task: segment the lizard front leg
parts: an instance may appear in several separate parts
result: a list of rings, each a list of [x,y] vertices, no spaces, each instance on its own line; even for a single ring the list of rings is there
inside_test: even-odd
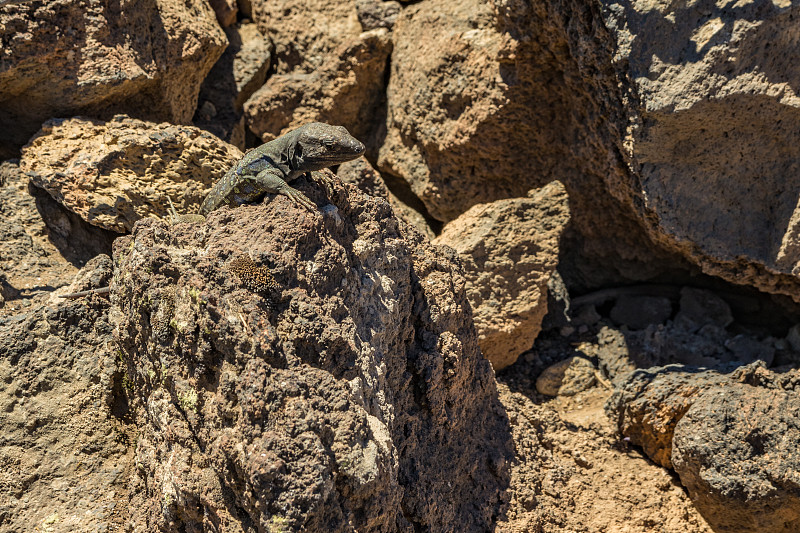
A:
[[[293,188],[286,183],[279,171],[271,168],[259,172],[254,178],[250,178],[261,188],[266,192],[282,194],[287,196],[297,205],[311,209],[316,209],[316,205],[304,194],[300,191]]]
[[[330,168],[324,168],[318,171],[314,171],[310,172],[310,178],[320,182],[325,188],[329,198],[333,195],[334,187],[338,179],[335,173]]]

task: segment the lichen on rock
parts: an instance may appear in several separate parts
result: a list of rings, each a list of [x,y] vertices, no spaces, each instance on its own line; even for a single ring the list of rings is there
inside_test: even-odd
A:
[[[132,380],[134,410],[142,433],[137,451],[141,491],[131,506],[140,528],[209,528],[213,517],[235,531],[247,524],[264,529],[347,531],[402,531],[420,527],[441,532],[489,529],[502,504],[509,454],[509,437],[488,362],[480,356],[464,290],[464,277],[448,249],[431,246],[420,234],[396,219],[387,203],[338,184],[328,199],[317,185],[299,180],[298,187],[325,209],[307,212],[280,195],[261,205],[213,211],[202,230],[187,224],[172,226],[151,218],[138,222],[131,235],[115,241],[115,257],[120,273],[111,299],[120,319],[117,335]],[[268,265],[280,287],[279,305],[273,307],[266,297],[243,286],[229,270],[230,261],[246,254],[255,265]],[[165,287],[175,287],[174,326],[166,343],[154,338],[144,319]]]

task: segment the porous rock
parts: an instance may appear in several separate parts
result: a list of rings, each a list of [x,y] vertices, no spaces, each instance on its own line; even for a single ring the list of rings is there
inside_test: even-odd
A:
[[[194,124],[213,133],[221,138],[243,150],[245,146],[245,122],[243,112],[244,102],[258,89],[264,84],[271,62],[272,44],[258,29],[254,23],[245,22],[226,28],[225,32],[230,43],[222,56],[213,67],[204,81],[200,91],[198,108],[194,118]]]
[[[541,394],[549,396],[556,396],[560,395],[571,396],[590,388],[596,383],[596,370],[593,364],[586,357],[574,356],[547,367],[536,380],[536,390]]]
[[[566,0],[557,2],[490,0],[447,1],[432,0],[405,7],[394,24],[390,82],[387,88],[387,118],[385,139],[379,151],[378,168],[386,175],[402,178],[424,203],[433,218],[448,223],[476,204],[516,197],[558,179],[568,191],[573,218],[565,236],[561,272],[571,289],[578,289],[627,280],[647,278],[681,262],[655,248],[635,217],[629,172],[615,145],[623,141],[617,125],[623,123],[623,107],[602,17],[594,5]]]
[[[758,1],[735,4],[707,1],[674,4],[655,1],[604,0],[604,15],[617,49],[614,60],[622,80],[628,80],[631,86],[627,100],[627,138],[621,149],[629,161],[636,183],[633,188],[641,191],[640,219],[648,225],[655,241],[683,255],[707,272],[735,283],[755,286],[764,291],[786,294],[798,301],[800,253],[798,195],[800,180],[800,149],[795,136],[800,124],[800,72],[795,66],[800,60],[800,34],[797,29],[800,5],[789,1]]]
[[[124,378],[119,368],[113,344],[108,300],[94,296],[78,300],[60,300],[54,297],[45,302],[38,302],[11,316],[0,316],[0,435],[0,528],[4,531],[122,531],[126,525],[128,497],[128,473],[132,467],[133,432],[124,419],[127,409],[123,387]],[[81,271],[79,283],[103,282],[111,276],[111,259],[107,256],[98,256]]]
[[[670,365],[637,370],[629,373],[617,385],[614,393],[605,406],[608,416],[615,422],[621,434],[629,438],[632,443],[640,446],[653,461],[667,468],[673,468],[673,442],[677,425],[697,401],[710,390],[735,390],[742,384],[761,389],[759,393],[774,389],[788,389],[796,387],[800,379],[800,374],[796,371],[780,374],[769,372],[762,360],[745,366],[735,363],[722,364],[713,369],[706,369],[683,365]],[[743,413],[728,411],[730,416],[746,421]]]
[[[245,106],[248,127],[263,140],[267,141],[306,122],[319,121],[345,126],[354,136],[365,142],[369,153],[376,152],[374,133],[383,121],[382,107],[385,100],[385,77],[391,46],[387,24],[381,23],[373,28],[369,22],[364,27],[360,22],[356,0],[255,0],[253,4],[253,18],[261,31],[271,39],[275,46],[274,71],[264,87],[255,94]]]
[[[119,3],[52,0],[31,2],[15,2],[3,6],[0,18],[0,155],[16,152],[49,118],[84,114],[107,119],[118,113],[127,113],[147,120],[189,123],[195,110],[199,88],[204,77],[225,48],[226,40],[207,1],[137,0]]]
[[[150,123],[120,115],[108,122],[79,118],[50,120],[23,150],[20,166],[28,174],[35,185],[46,190],[61,204],[91,224],[120,233],[129,232],[136,221],[147,216],[167,216],[168,196],[181,212],[196,212],[209,188],[243,155],[237,148],[200,129],[190,126]]]
[[[390,0],[356,0],[356,7],[358,19],[363,30],[367,31],[379,28],[386,28],[391,30],[403,6],[399,2]]]
[[[361,157],[341,164],[338,168],[337,175],[346,183],[353,184],[363,191],[375,197],[382,198],[389,202],[393,209],[396,216],[405,222],[410,224],[431,240],[436,236],[424,216],[418,211],[405,203],[390,190],[381,175],[364,157]]]
[[[561,182],[554,182],[539,190],[532,191],[528,197],[504,200],[474,206],[456,220],[448,224],[434,242],[451,246],[457,251],[464,265],[467,282],[467,294],[473,310],[481,350],[497,371],[515,362],[520,354],[531,347],[541,328],[542,320],[547,312],[547,282],[558,264],[559,240],[570,215],[567,195]]]
[[[236,0],[209,0],[209,3],[214,11],[217,20],[223,28],[227,28],[236,22],[238,7]]]
[[[375,117],[384,99],[385,78],[384,74],[391,47],[391,42],[385,27],[359,34],[329,52],[324,63],[310,70],[305,63],[290,72],[274,74],[245,104],[245,114],[249,128],[265,142],[305,123],[317,121],[345,126],[357,138],[367,140],[376,124]]]
[[[252,18],[262,33],[270,38],[275,46],[275,74],[285,74],[298,68],[305,72],[310,72],[325,65],[332,53],[342,45],[351,41],[363,31],[358,19],[355,0],[252,0]]]
[[[7,161],[0,163],[0,274],[0,296],[6,301],[14,300],[25,290],[64,285],[71,280],[77,269],[63,255],[67,255],[74,260],[87,259],[86,255],[71,254],[67,252],[62,255],[54,243],[63,244],[68,240],[63,237],[76,236],[68,220],[63,220],[62,228],[64,236],[49,231],[37,209],[36,197],[29,192],[27,180],[16,162]],[[73,243],[80,249],[80,239],[74,239]],[[0,309],[4,302],[0,299]]]
[[[655,462],[667,468],[672,468],[672,442],[676,425],[704,390],[729,381],[726,377],[717,370],[702,371],[696,368],[679,365],[666,365],[668,366],[637,370],[628,374],[625,380],[618,386],[606,405],[606,413],[616,423],[620,433],[629,439],[631,443],[641,446],[646,454]]]
[[[704,391],[677,424],[674,431],[672,459],[674,468],[696,506],[715,530],[736,533],[759,531],[788,533],[800,530],[800,424],[800,399],[797,388],[786,390],[736,383]]]
[[[116,240],[115,253],[120,273],[111,297],[120,319],[117,338],[133,382],[135,410],[141,430],[137,456],[145,497],[134,502],[138,531],[160,527],[194,529],[210,528],[212,518],[224,531],[255,529],[295,531],[481,531],[490,529],[504,497],[510,434],[498,400],[490,365],[480,354],[465,292],[465,280],[450,249],[432,246],[422,235],[395,219],[387,202],[368,197],[351,186],[336,185],[329,198],[316,186],[300,178],[296,185],[323,209],[308,211],[279,195],[260,205],[215,210],[204,225],[168,225],[152,218],[137,223],[131,236]],[[244,287],[225,269],[228,259],[246,253],[257,265],[270,268],[281,289],[273,301]],[[173,311],[164,337],[155,337],[152,322],[171,294]]]

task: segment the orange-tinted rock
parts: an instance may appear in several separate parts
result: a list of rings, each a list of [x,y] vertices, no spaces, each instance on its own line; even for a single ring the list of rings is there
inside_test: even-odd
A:
[[[520,354],[531,347],[541,328],[542,319],[547,312],[547,283],[558,262],[560,237],[569,219],[568,199],[563,186],[557,181],[539,190],[531,191],[528,197],[503,200],[474,206],[458,218],[447,225],[433,243],[448,245],[457,251],[464,265],[467,284],[467,294],[472,307],[482,353],[491,361],[497,371],[515,362]]]
[[[237,148],[200,129],[190,126],[150,123],[118,115],[108,122],[78,118],[48,121],[42,130],[23,150],[21,168],[29,174],[33,183],[46,190],[61,204],[91,224],[120,233],[129,232],[136,221],[147,216],[167,216],[168,196],[182,213],[196,212],[209,188],[243,155]]]
[[[385,100],[385,77],[391,46],[388,29],[391,25],[393,7],[362,6],[357,0],[258,0],[253,3],[253,18],[261,31],[275,44],[274,71],[264,87],[255,94],[245,106],[248,127],[265,142],[309,121],[319,121],[342,125],[366,144],[369,152],[376,152],[375,142],[371,139],[383,122],[382,107]],[[371,14],[365,18],[366,9]]]
[[[126,113],[143,119],[189,123],[195,110],[199,88],[204,77],[225,48],[226,40],[206,0],[191,0],[176,2],[169,0],[137,0],[122,3],[64,2],[57,0],[48,0],[3,6],[0,16],[0,140],[2,152],[13,153],[50,118],[84,114],[107,119],[118,113]]]

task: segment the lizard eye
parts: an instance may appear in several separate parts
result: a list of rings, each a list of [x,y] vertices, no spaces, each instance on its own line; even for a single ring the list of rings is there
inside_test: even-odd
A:
[[[329,137],[327,137],[323,139],[322,140],[323,145],[330,148],[331,147],[335,144],[333,139]]]

